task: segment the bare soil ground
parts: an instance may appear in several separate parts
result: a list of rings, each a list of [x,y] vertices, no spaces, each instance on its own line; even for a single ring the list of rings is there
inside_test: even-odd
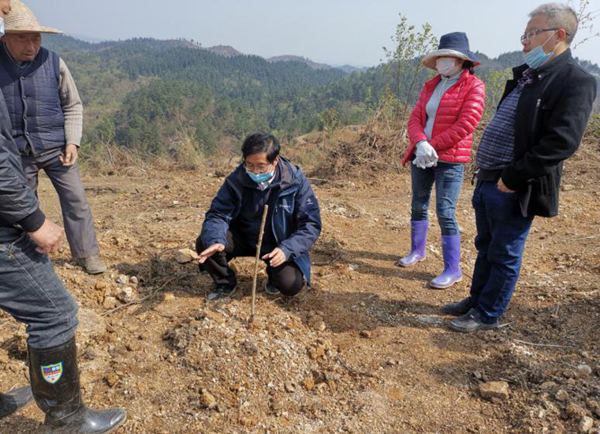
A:
[[[80,358],[85,399],[93,407],[124,406],[130,413],[121,433],[581,433],[588,416],[599,430],[600,406],[600,208],[598,143],[589,144],[567,165],[559,218],[536,219],[527,246],[521,279],[501,330],[465,336],[448,330],[440,305],[461,299],[467,294],[474,260],[474,219],[470,201],[473,187],[466,181],[457,214],[463,231],[463,281],[445,292],[428,289],[427,282],[442,270],[439,228],[434,225],[428,243],[428,259],[407,270],[393,265],[409,249],[409,173],[381,175],[372,180],[340,181],[314,186],[321,203],[324,231],[312,254],[315,285],[297,299],[289,300],[270,298],[259,292],[257,322],[248,328],[252,259],[236,259],[242,291],[230,301],[209,305],[204,297],[212,282],[192,264],[179,265],[173,258],[178,249],[192,247],[204,214],[223,179],[207,172],[131,171],[131,175],[99,176],[85,172],[87,191],[94,213],[103,256],[111,270],[100,277],[87,276],[70,261],[68,251],[54,258],[57,272],[81,305],[79,336]],[[3,313],[0,317],[0,378],[3,390],[27,382],[25,329]],[[0,422],[0,433],[40,433],[43,414],[33,406]],[[510,384],[509,399],[482,399],[479,384],[500,380]],[[39,189],[45,211],[59,221],[58,201],[47,179]],[[137,277],[137,283],[118,283],[120,275]],[[265,280],[264,272],[258,280],[261,288]]]

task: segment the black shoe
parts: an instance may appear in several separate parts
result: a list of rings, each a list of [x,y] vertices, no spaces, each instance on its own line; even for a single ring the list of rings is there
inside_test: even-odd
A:
[[[33,399],[32,391],[30,386],[16,388],[6,393],[0,393],[0,419],[4,418],[11,415],[31,403]]]
[[[206,297],[207,301],[215,301],[220,299],[229,297],[233,296],[236,292],[237,286],[232,287],[227,285],[216,285],[214,289],[209,293],[208,293]]]
[[[33,394],[37,404],[46,415],[44,425],[53,433],[64,433],[103,434],[112,432],[126,421],[126,413],[124,409],[116,408],[99,411],[88,409],[82,401],[79,379],[79,374],[76,356],[76,349],[75,338],[64,344],[50,348],[39,349],[29,348],[29,369]]]
[[[277,296],[281,295],[281,291],[269,281],[268,280],[265,286],[265,291],[268,295],[273,296]]]
[[[456,331],[465,333],[469,333],[481,330],[490,330],[498,327],[500,323],[496,320],[495,322],[489,323],[483,322],[481,314],[475,309],[471,309],[465,314],[449,322],[450,328]]]
[[[469,296],[461,301],[456,303],[447,304],[442,307],[442,312],[449,315],[456,316],[461,316],[467,313],[472,307],[471,300]]]

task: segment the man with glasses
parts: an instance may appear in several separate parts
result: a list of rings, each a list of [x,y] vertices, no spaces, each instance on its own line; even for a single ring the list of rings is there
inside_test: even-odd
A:
[[[531,14],[522,39],[525,64],[513,69],[514,79],[508,81],[496,114],[484,132],[477,153],[477,183],[473,198],[477,229],[475,244],[478,251],[469,297],[459,302],[443,306],[443,312],[459,317],[450,322],[450,327],[463,333],[496,328],[499,324],[499,319],[507,309],[519,276],[524,245],[534,216],[552,217],[558,215],[558,197],[563,164],[578,148],[587,124],[596,95],[596,81],[592,76],[581,69],[572,57],[569,47],[577,31],[578,21],[576,13],[568,6],[550,2],[537,8]]]
[[[270,134],[256,133],[247,137],[242,146],[243,162],[233,173],[229,175],[213,200],[210,209],[206,214],[201,233],[196,242],[201,270],[208,271],[215,283],[215,287],[206,297],[210,301],[232,296],[236,292],[237,280],[235,272],[227,263],[235,257],[255,256],[257,247],[264,205],[269,206],[260,256],[267,265],[268,280],[265,290],[270,295],[295,296],[302,290],[305,278],[310,286],[310,262],[308,252],[320,234],[321,226],[319,205],[308,180],[299,167],[280,156],[280,145],[278,140]]]

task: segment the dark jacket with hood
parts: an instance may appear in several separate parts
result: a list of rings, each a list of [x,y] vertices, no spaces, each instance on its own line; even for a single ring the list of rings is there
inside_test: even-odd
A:
[[[268,194],[272,195],[269,201],[273,204],[269,212],[266,231],[271,230],[275,243],[285,254],[288,261],[293,260],[301,270],[310,286],[310,261],[308,251],[320,235],[321,229],[320,209],[315,195],[308,180],[300,168],[281,156],[271,187],[275,190],[262,192],[247,174],[242,164],[233,173],[229,175],[213,200],[202,227],[201,240],[206,247],[219,243],[227,246],[227,232],[241,229],[246,232],[249,239],[258,239],[258,235],[263,206],[262,196]],[[247,215],[256,215],[256,227],[249,228]],[[242,214],[245,221],[243,228],[240,224]]]
[[[572,57],[571,51],[568,50],[535,71],[532,83],[525,86],[520,97],[517,108],[515,127],[514,160],[502,171],[501,178],[508,188],[517,192],[523,215],[551,217],[558,215],[558,200],[563,161],[571,156],[578,148],[586,128],[596,95],[596,79],[581,68]],[[508,81],[502,100],[514,89],[528,66],[522,65],[513,69],[514,79]]]

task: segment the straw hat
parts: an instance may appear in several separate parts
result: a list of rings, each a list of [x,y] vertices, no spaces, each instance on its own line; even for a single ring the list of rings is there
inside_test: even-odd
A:
[[[26,6],[21,0],[11,0],[11,12],[4,16],[5,28],[5,34],[32,33],[39,33],[60,34],[64,33],[61,30],[40,25],[36,17],[28,6]]]
[[[436,68],[436,60],[440,57],[455,57],[463,60],[472,62],[475,66],[480,65],[480,63],[473,53],[470,51],[468,39],[466,34],[461,32],[455,32],[444,35],[441,37],[438,49],[430,53],[423,58],[422,64],[428,68],[435,70]]]

